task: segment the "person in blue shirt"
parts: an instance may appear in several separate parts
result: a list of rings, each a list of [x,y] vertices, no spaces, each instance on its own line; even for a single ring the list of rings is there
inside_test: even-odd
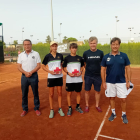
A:
[[[130,67],[130,62],[128,58],[127,54],[123,53],[124,52],[119,52],[121,41],[119,38],[115,37],[111,40],[111,52],[103,57],[101,64],[101,74],[103,87],[104,87],[106,91],[105,92],[106,97],[109,97],[110,99],[111,108],[112,112],[111,116],[109,117],[109,121],[113,121],[116,117],[115,106],[115,97],[121,98],[122,116],[123,123],[127,124],[128,122],[126,115],[126,106],[127,90],[130,86],[130,80],[131,76]],[[126,79],[125,76],[125,71],[126,73]],[[106,78],[106,82],[105,80]],[[127,78],[127,82],[126,80]]]

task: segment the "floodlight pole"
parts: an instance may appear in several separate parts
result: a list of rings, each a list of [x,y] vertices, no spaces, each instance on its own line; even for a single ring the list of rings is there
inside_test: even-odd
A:
[[[61,27],[62,23],[60,23],[60,44],[61,42]]]
[[[52,36],[51,41],[54,41],[54,37],[53,26],[53,11],[52,4],[52,0],[51,1],[51,17],[52,29]]]

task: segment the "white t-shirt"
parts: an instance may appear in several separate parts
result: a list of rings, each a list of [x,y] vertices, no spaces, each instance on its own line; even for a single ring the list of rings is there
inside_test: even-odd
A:
[[[18,63],[22,65],[22,69],[27,72],[29,72],[36,68],[37,64],[37,63],[41,63],[41,61],[40,56],[38,52],[32,50],[28,55],[25,51],[20,54],[19,55],[17,62]]]

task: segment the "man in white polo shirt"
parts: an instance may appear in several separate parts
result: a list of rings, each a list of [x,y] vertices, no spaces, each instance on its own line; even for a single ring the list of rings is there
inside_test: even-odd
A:
[[[28,112],[28,94],[29,86],[30,84],[33,92],[34,98],[34,105],[35,105],[34,109],[37,115],[39,116],[42,113],[39,110],[40,103],[39,99],[38,90],[38,76],[37,72],[41,67],[41,60],[38,52],[32,50],[32,44],[30,40],[27,39],[23,41],[24,50],[26,50],[19,55],[17,63],[18,63],[18,69],[22,74],[21,80],[22,98],[22,104],[23,112],[21,114],[22,117],[26,115]]]

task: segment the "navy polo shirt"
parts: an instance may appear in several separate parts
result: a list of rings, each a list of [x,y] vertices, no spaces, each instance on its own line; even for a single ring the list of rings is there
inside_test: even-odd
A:
[[[127,82],[125,80],[125,66],[130,65],[130,62],[128,58],[127,54],[120,52],[116,55],[115,56],[110,53],[104,56],[101,63],[101,66],[106,67],[107,67],[106,74],[107,74],[106,81],[108,83],[114,83],[112,84],[119,83],[123,83]]]

